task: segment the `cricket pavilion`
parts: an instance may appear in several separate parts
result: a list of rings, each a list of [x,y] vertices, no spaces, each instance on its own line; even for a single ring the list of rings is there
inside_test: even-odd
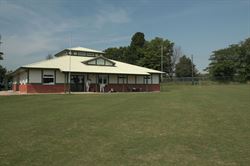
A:
[[[104,52],[81,47],[76,47],[74,48],[68,48],[63,50],[55,55],[55,58],[34,63],[22,66],[12,73],[13,77],[13,91],[18,91],[21,93],[56,93],[77,92],[134,92],[132,91],[145,92],[160,91],[160,76],[162,72],[118,61],[113,60],[106,58]]]

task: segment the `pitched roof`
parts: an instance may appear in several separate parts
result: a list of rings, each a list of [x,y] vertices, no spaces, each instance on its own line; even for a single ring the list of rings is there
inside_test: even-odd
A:
[[[98,53],[102,53],[103,55],[104,52],[92,49],[81,47],[80,46],[78,47],[67,48],[66,50],[78,51],[89,52]]]
[[[108,59],[116,64],[114,65],[116,66],[108,66],[88,65],[81,62],[92,60],[94,58],[92,57],[72,56],[60,56],[62,57],[57,57],[53,59],[42,61],[35,63],[27,65],[22,66],[21,68],[33,68],[54,69],[58,69],[62,71],[63,72],[72,72],[93,73],[99,73],[120,74],[124,74],[145,75],[149,75],[149,73],[155,73],[159,74],[163,72],[155,70],[154,70],[143,67],[138,66],[113,60]]]

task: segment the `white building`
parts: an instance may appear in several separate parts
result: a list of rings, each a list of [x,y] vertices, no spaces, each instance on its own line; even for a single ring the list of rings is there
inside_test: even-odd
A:
[[[47,60],[23,66],[17,69],[13,74],[13,90],[23,93],[58,93],[70,91],[83,92],[89,91],[94,92],[99,92],[102,90],[106,92],[111,91],[123,92],[132,91],[160,91],[160,75],[162,72],[138,66],[109,59],[104,56],[104,52],[80,47],[66,49],[56,54],[54,59]]]

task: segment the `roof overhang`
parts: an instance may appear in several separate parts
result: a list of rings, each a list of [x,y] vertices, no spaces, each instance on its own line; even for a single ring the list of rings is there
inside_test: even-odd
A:
[[[12,72],[7,75],[12,76],[14,76],[15,75],[23,72],[26,71],[26,68],[22,67],[19,67],[19,68]]]
[[[20,67],[14,71],[8,74],[8,75],[13,76],[20,73],[27,71],[29,69],[40,69],[47,70],[45,69],[50,70],[58,70],[62,72],[64,71],[62,71],[58,68],[46,68],[32,67],[28,67],[22,66],[24,67]]]

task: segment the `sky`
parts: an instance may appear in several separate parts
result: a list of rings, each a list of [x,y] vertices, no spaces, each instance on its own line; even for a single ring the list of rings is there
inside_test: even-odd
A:
[[[110,47],[129,46],[133,34],[137,32],[144,32],[146,40],[150,40],[156,37],[161,37],[169,40],[175,43],[175,45],[181,47],[183,53],[190,57],[192,54],[194,58],[194,63],[200,72],[209,65],[209,58],[213,51],[239,42],[244,40],[250,36],[250,0],[0,0],[0,33],[2,37],[2,43],[0,50],[4,52],[4,59],[0,64],[10,70],[14,70],[23,65],[39,61],[45,59],[48,54],[54,54],[66,48],[80,46],[99,50],[103,50]]]

